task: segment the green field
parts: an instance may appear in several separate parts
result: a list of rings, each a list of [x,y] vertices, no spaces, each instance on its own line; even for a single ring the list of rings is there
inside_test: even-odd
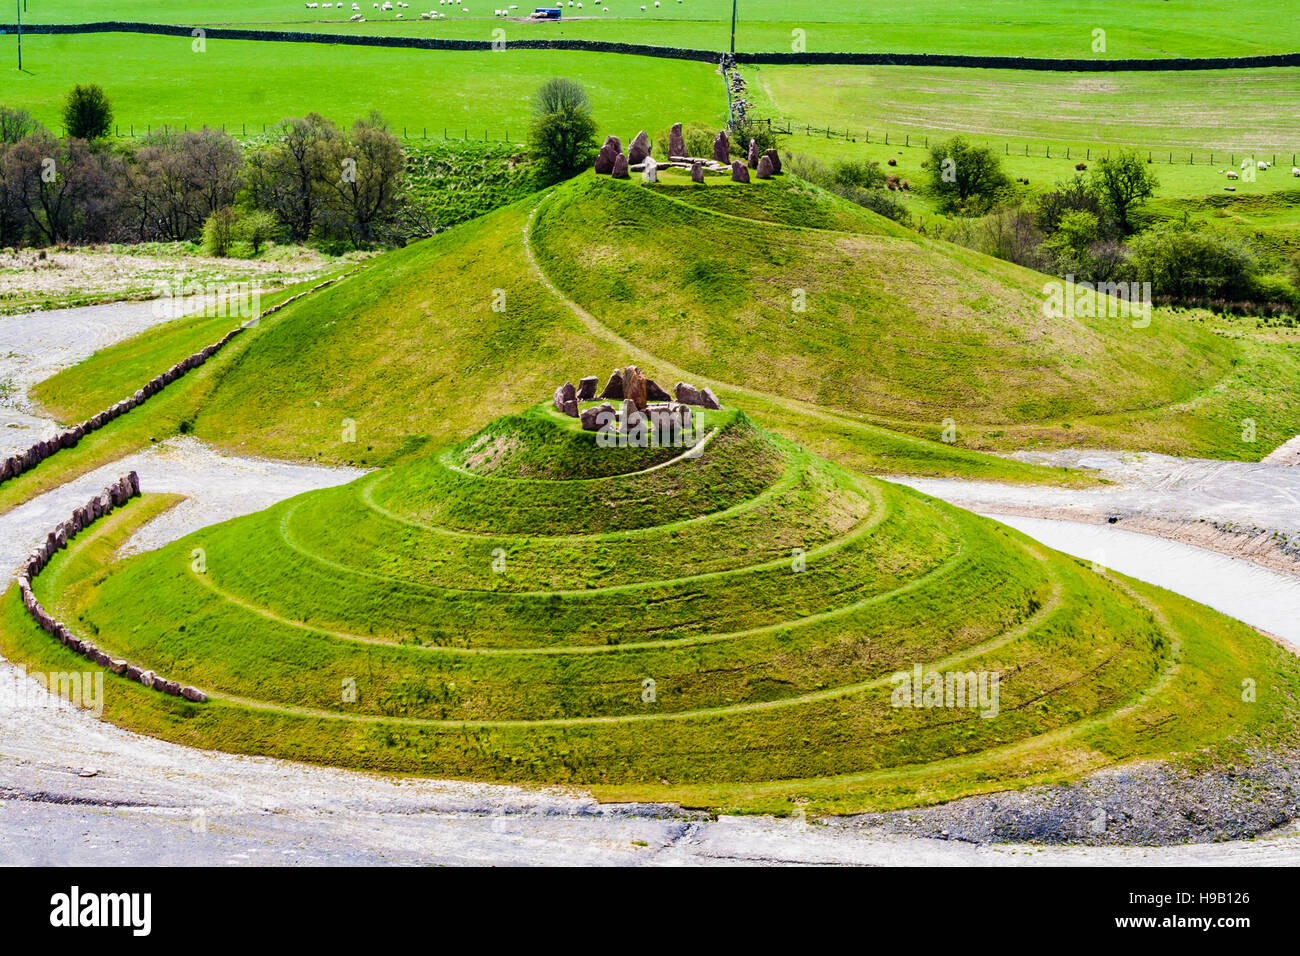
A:
[[[122,136],[167,124],[177,127],[224,126],[232,133],[261,134],[263,125],[315,111],[345,125],[377,108],[399,134],[419,136],[523,141],[535,91],[547,79],[560,74],[584,84],[599,123],[629,140],[641,128],[658,130],[677,121],[695,119],[721,124],[726,120],[726,97],[721,78],[706,64],[627,56],[519,51],[505,54],[414,51],[246,41],[209,41],[205,53],[191,53],[190,38],[95,34],[28,38],[24,43],[24,74],[10,74],[0,95],[3,104],[24,107],[53,129],[61,130],[60,107],[73,82],[99,82],[113,102],[116,127]],[[14,36],[0,37],[0,56],[13,58]]]
[[[786,0],[740,0],[737,50],[791,51],[795,30],[802,30],[809,51],[869,51],[1098,58],[1249,55],[1300,51],[1300,27],[1288,0],[1260,0],[1250,5],[1217,0],[1144,0],[1119,7],[1105,0],[1069,4],[1061,0],[994,0],[988,3],[963,0],[904,8],[870,9],[855,0],[830,0],[814,5],[795,5]],[[728,49],[732,3],[727,0],[664,0],[661,7],[640,11],[640,0],[592,0],[582,11],[566,6],[563,22],[532,24],[495,19],[490,5],[462,1],[453,6],[416,3],[409,9],[379,12],[369,0],[359,4],[367,23],[345,23],[352,10],[308,9],[298,0],[45,0],[28,13],[32,22],[69,23],[113,20],[206,25],[233,24],[281,29],[326,30],[490,40],[492,29],[504,26],[508,38],[583,38],[718,50]],[[448,13],[445,20],[421,23],[418,12],[431,9]],[[1106,51],[1093,51],[1093,30],[1106,30]],[[531,12],[532,6],[520,3],[518,12]]]
[[[607,798],[664,799],[722,810],[846,812],[902,806],[1067,777],[1129,758],[1184,755],[1210,765],[1285,736],[1300,690],[1295,660],[1253,630],[1163,592],[1099,574],[992,522],[884,482],[858,477],[756,427],[736,409],[704,414],[701,452],[684,458],[681,448],[606,448],[546,404],[503,419],[451,449],[192,534],[159,550],[115,562],[111,556],[129,531],[164,505],[146,497],[85,534],[36,581],[41,599],[100,648],[202,688],[212,699],[198,706],[112,676],[106,718],[184,744],[406,774],[590,786]],[[914,669],[999,677],[998,696],[933,707],[899,707],[892,675]],[[67,669],[73,656],[28,621],[12,588],[0,608],[0,651],[35,668]],[[1234,691],[1244,673],[1259,681],[1259,703],[1244,703]]]

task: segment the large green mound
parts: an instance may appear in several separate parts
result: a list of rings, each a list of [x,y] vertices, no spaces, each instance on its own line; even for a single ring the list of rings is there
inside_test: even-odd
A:
[[[702,413],[701,437],[688,448],[602,447],[596,436],[547,406],[503,418],[459,445],[189,536],[157,551],[114,561],[114,550],[153,509],[147,497],[76,540],[36,582],[43,603],[106,651],[203,689],[211,699],[202,706],[160,695],[108,674],[107,718],[188,744],[388,771],[463,778],[590,785],[608,797],[661,797],[714,807],[855,809],[905,805],[1075,773],[1126,758],[1250,741],[1295,702],[1295,670],[1272,645],[1245,627],[1154,589],[1101,575],[996,524],[885,482],[856,476],[763,429],[737,410]],[[970,706],[896,707],[894,675],[917,670],[999,677],[996,716]],[[3,653],[37,666],[68,668],[67,652],[28,622],[11,594],[3,619]],[[1261,703],[1243,704],[1236,691],[1244,674],[1259,682]]]
[[[715,181],[695,187],[673,171],[657,187],[587,175],[423,242],[373,259],[356,276],[286,307],[215,363],[183,427],[224,447],[281,457],[380,465],[400,462],[478,430],[502,412],[522,411],[553,387],[556,368],[578,367],[597,372],[632,361],[743,402],[757,421],[857,471],[1035,479],[1028,466],[972,454],[968,449],[1022,448],[1032,444],[1109,446],[1226,458],[1258,458],[1300,431],[1300,405],[1276,400],[1281,391],[1300,388],[1300,355],[1294,348],[1216,335],[1199,324],[1157,309],[1148,328],[1133,328],[1130,318],[1045,318],[1043,275],[912,232],[789,176],[745,186]],[[57,417],[72,420],[121,397],[107,383],[150,379],[184,345],[190,320],[148,332],[149,348],[126,342],[41,385],[36,395]],[[1241,441],[1244,419],[1253,420],[1257,441]]]

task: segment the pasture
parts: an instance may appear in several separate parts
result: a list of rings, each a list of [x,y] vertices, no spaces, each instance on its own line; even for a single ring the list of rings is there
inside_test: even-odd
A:
[[[1102,58],[1249,55],[1300,51],[1300,23],[1289,0],[1259,0],[1249,5],[1222,0],[1138,0],[1121,8],[1105,0],[1075,3],[1064,0],[952,0],[944,3],[868,7],[855,0],[828,0],[815,4],[794,4],[786,0],[738,0],[737,50],[790,51],[800,30],[807,51],[887,52]],[[508,37],[594,39],[717,50],[728,48],[732,3],[720,0],[645,0],[606,0],[565,7],[565,19],[557,23],[500,22],[487,0],[469,0],[439,5],[436,0],[421,0],[406,8],[380,12],[370,0],[359,4],[366,23],[347,23],[352,6],[308,9],[302,0],[46,0],[30,11],[31,22],[70,23],[112,20],[203,25],[229,24],[277,29],[328,30],[490,40],[492,29],[504,26]],[[1105,51],[1093,52],[1094,30],[1105,30]],[[443,11],[446,19],[419,21],[421,10]],[[534,4],[520,3],[514,15],[530,12]]]

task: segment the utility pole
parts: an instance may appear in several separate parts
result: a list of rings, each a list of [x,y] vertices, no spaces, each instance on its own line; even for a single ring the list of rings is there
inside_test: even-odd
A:
[[[18,62],[18,70],[22,72],[22,57],[21,52],[22,28],[21,20],[22,4],[16,0],[17,10],[17,40]]]
[[[733,0],[733,7],[731,25],[731,34],[730,51],[734,56],[735,50],[735,36],[736,30],[737,4],[738,0]]]

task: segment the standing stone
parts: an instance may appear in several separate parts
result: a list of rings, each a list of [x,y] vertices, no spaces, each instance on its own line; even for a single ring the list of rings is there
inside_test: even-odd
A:
[[[644,162],[643,179],[646,183],[658,183],[658,178],[657,170],[659,166],[653,157],[647,157]]]
[[[621,424],[623,432],[627,434],[627,444],[632,447],[644,447],[646,443],[647,421],[646,417],[636,406],[631,399],[625,399],[622,408]]]
[[[612,178],[617,179],[629,179],[628,167],[629,165],[626,155],[620,154],[614,158],[611,174]]]
[[[668,156],[670,159],[677,158],[683,158],[687,156],[684,140],[682,123],[678,122],[673,125],[669,135]]]
[[[751,139],[748,150],[747,161],[747,165],[752,169],[757,169],[759,160],[759,148],[756,140]]]
[[[635,165],[645,161],[649,157],[651,152],[649,139],[647,134],[643,129],[637,135],[629,146],[627,157],[629,165]]]
[[[773,173],[772,165],[770,159],[764,154],[759,160],[756,173],[757,178],[763,180],[770,179]]]
[[[596,158],[594,166],[595,172],[599,174],[608,174],[613,171],[616,157],[622,154],[621,142],[617,136],[609,135],[606,139]]]
[[[578,401],[588,401],[595,398],[598,381],[596,376],[581,377],[578,387],[576,397]]]
[[[719,401],[709,388],[705,387],[700,390],[701,405],[706,409],[718,410],[722,407]]]
[[[779,157],[778,150],[774,148],[766,149],[765,154],[771,163],[773,175],[780,174],[782,170],[782,165]]]
[[[604,389],[598,397],[603,400],[607,399],[620,400],[624,398],[624,387],[622,370],[616,368],[611,374]]]
[[[686,405],[701,405],[701,399],[699,391],[695,386],[679,381],[675,386],[673,391],[677,402]]]
[[[691,172],[691,176],[692,182],[703,185],[704,181],[703,165],[701,161],[697,160],[692,163]]]
[[[743,163],[737,160],[732,163],[732,181],[739,183],[749,183],[750,179],[748,167]]]
[[[721,164],[725,164],[730,162],[730,145],[728,136],[725,130],[719,132],[715,138],[713,145],[713,156],[715,161]]]
[[[624,398],[633,402],[637,410],[644,410],[647,405],[646,376],[635,366],[629,366],[624,369],[623,376]]]
[[[574,417],[578,417],[578,406],[576,398],[576,391],[572,383],[567,382],[555,390],[553,401],[555,408],[562,413]]]
[[[653,401],[670,401],[673,397],[653,380],[646,379],[646,395],[648,400]]]

